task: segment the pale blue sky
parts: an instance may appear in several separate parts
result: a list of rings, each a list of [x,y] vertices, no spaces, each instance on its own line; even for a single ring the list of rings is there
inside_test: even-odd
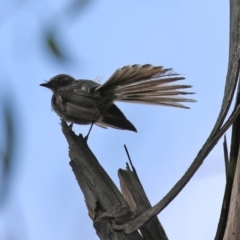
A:
[[[19,145],[17,154],[18,164],[7,206],[0,216],[0,235],[7,229],[28,240],[57,240],[98,239],[88,216],[83,196],[68,163],[68,146],[60,128],[59,119],[50,106],[51,92],[38,86],[44,81],[59,73],[67,73],[77,78],[94,79],[100,78],[103,83],[117,68],[130,64],[144,64],[148,63],[170,67],[187,77],[185,83],[193,85],[198,103],[190,104],[191,110],[131,104],[117,104],[137,129],[138,133],[111,129],[105,130],[95,126],[88,142],[91,149],[110,176],[118,186],[117,170],[124,167],[127,160],[122,144],[126,144],[143,185],[152,204],[159,201],[182,175],[194,158],[210,132],[220,109],[228,63],[229,11],[228,1],[136,1],[94,1],[86,7],[78,18],[64,17],[57,23],[58,17],[67,1],[60,1],[32,1],[21,7],[11,6],[6,2],[4,7],[8,12],[2,19],[0,40],[1,46],[0,62],[2,66],[0,70],[1,85],[0,93],[10,96],[15,100],[19,116]],[[170,240],[192,240],[213,239],[219,218],[225,181],[222,142],[222,138],[217,146],[208,157],[199,171],[181,193],[159,216],[163,226]],[[49,22],[56,23],[62,31],[61,38],[64,48],[72,56],[72,61],[66,65],[56,63],[43,46],[42,32]],[[89,126],[73,126],[76,132],[86,134]]]

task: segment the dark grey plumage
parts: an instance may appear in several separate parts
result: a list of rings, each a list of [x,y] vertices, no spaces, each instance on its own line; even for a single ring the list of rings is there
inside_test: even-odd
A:
[[[185,79],[177,74],[173,73],[171,69],[165,69],[161,66],[155,67],[149,64],[141,65],[126,66],[117,70],[105,83],[101,85],[91,80],[76,80],[70,76],[63,73],[52,78],[47,82],[39,85],[49,88],[54,92],[51,101],[53,110],[63,119],[69,122],[79,124],[89,124],[94,123],[102,127],[110,127],[134,131],[137,131],[133,124],[127,119],[121,111],[113,102],[118,101],[168,106],[182,108],[189,108],[181,104],[181,102],[195,102],[195,100],[182,97],[178,95],[194,94],[191,92],[186,92],[181,89],[192,87],[189,85],[174,85],[169,83]]]

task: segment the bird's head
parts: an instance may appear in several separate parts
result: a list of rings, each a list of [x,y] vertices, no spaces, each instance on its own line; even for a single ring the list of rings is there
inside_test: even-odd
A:
[[[52,90],[53,91],[55,91],[59,89],[60,88],[68,86],[70,84],[76,80],[72,77],[66,74],[60,74],[58,75],[57,75],[52,78],[48,81],[44,83],[40,84],[40,86],[46,87]]]

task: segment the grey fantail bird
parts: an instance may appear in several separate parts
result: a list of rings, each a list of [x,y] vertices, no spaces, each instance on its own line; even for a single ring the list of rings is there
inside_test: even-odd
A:
[[[161,66],[156,67],[149,64],[143,65],[126,66],[117,70],[105,83],[101,85],[91,80],[76,80],[70,76],[63,73],[52,78],[47,82],[39,85],[52,89],[53,93],[51,102],[53,110],[63,119],[69,122],[79,124],[95,124],[105,128],[110,127],[125,130],[137,131],[133,124],[129,121],[118,107],[114,103],[115,101],[171,106],[181,108],[189,108],[179,103],[184,102],[195,102],[195,100],[182,97],[178,95],[194,94],[191,92],[186,92],[181,90],[192,86],[188,85],[175,85],[170,83],[185,79],[185,78],[173,72],[170,68],[166,69]]]

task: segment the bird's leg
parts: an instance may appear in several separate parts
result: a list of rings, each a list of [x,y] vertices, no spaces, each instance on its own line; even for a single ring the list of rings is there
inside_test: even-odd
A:
[[[93,126],[94,122],[92,122],[89,130],[88,133],[84,138],[84,139],[87,143],[88,138]]]

